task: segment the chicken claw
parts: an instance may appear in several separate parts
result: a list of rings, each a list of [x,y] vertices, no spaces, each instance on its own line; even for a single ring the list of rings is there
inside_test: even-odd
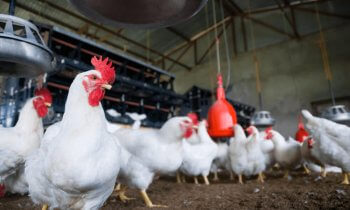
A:
[[[264,183],[264,176],[262,172],[260,172],[258,176],[258,177],[257,181],[261,183]]]
[[[344,172],[343,173],[344,178],[342,183],[340,184],[349,185],[350,184],[349,181],[348,177],[348,173]]]
[[[194,182],[197,186],[199,183],[197,177],[195,175],[194,180]]]
[[[214,181],[219,181],[218,173],[216,172],[214,172],[213,182]]]
[[[240,184],[244,184],[243,181],[243,177],[240,173],[240,175],[238,175],[239,181]]]
[[[45,204],[42,206],[42,210],[47,210],[48,209],[48,205],[46,204]]]
[[[311,173],[310,168],[309,170],[305,164],[303,164],[304,172],[305,174],[310,175]]]
[[[326,178],[327,172],[325,168],[326,167],[321,167],[321,176],[324,178]]]
[[[125,195],[126,189],[127,191],[127,186],[122,187],[120,184],[118,184],[113,193],[112,196],[115,197],[119,198],[123,203],[125,203],[130,200],[134,200],[136,198],[130,198]]]
[[[208,177],[203,175],[203,180],[204,178],[205,185],[210,185],[210,183],[208,179]]]
[[[153,204],[149,197],[148,196],[145,190],[141,190],[140,192],[143,199],[147,207],[152,208],[168,208],[168,206],[164,205],[157,205]]]
[[[180,172],[177,172],[176,175],[176,179],[178,184],[179,184],[183,183],[181,181],[181,176]]]

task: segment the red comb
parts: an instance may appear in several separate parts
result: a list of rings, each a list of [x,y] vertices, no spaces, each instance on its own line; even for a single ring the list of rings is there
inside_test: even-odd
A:
[[[265,129],[265,133],[267,134],[272,130],[272,126],[269,127]]]
[[[300,115],[299,114],[298,128],[298,129],[302,129],[300,128],[304,129],[304,125],[302,120],[302,116]]]
[[[103,60],[101,55],[98,59],[95,55],[91,60],[91,62],[95,69],[101,73],[103,79],[107,81],[107,82],[111,84],[114,82],[115,78],[115,70],[113,66],[111,60],[108,64],[108,57]]]
[[[52,96],[50,91],[46,88],[38,88],[40,89],[36,89],[34,93],[36,97],[37,96],[41,96],[43,97],[45,102],[48,103],[52,104]]]
[[[192,121],[194,125],[198,125],[199,121],[198,123],[198,117],[196,113],[190,112],[192,113],[188,113],[187,115]]]

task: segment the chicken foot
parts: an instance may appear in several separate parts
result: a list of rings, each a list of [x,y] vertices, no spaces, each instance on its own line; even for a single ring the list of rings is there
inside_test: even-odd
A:
[[[194,182],[197,186],[199,184],[198,180],[196,176],[194,176]]]
[[[219,181],[218,173],[216,172],[214,172],[213,182],[214,181]]]
[[[239,183],[241,184],[245,184],[243,182],[243,178],[242,174],[239,174],[238,177],[239,179]]]
[[[326,173],[326,168],[322,166],[321,167],[321,176],[324,178],[326,178],[327,172]]]
[[[348,185],[350,184],[349,181],[349,177],[348,179],[349,174],[345,172],[343,172],[344,179],[343,180],[341,184]]]
[[[232,171],[228,172],[230,173],[230,180],[233,181],[234,179],[234,175]]]
[[[285,172],[283,178],[284,178],[288,179],[289,175],[289,170],[285,170]]]
[[[205,184],[206,185],[210,185],[210,183],[207,176],[203,175],[202,174]]]
[[[169,206],[163,205],[157,205],[153,204],[149,197],[148,196],[146,192],[146,190],[141,190],[140,193],[147,207],[152,208],[156,207],[157,208],[166,208]]]
[[[45,204],[42,206],[42,210],[47,210],[48,209],[48,205],[46,204]]]
[[[176,179],[178,184],[179,184],[183,183],[181,181],[181,176],[180,172],[177,172],[176,175]]]
[[[121,184],[118,184],[115,189],[112,195],[113,196],[118,198],[124,203],[125,203],[130,200],[134,200],[136,198],[130,198],[125,195],[126,189],[127,191],[127,186],[121,186]]]
[[[311,173],[310,169],[308,169],[308,167],[304,164],[303,163],[304,172],[305,174],[310,175]],[[322,167],[321,166],[321,168],[322,168]]]
[[[258,177],[257,181],[261,183],[264,183],[264,176],[262,172],[260,172],[258,176]]]

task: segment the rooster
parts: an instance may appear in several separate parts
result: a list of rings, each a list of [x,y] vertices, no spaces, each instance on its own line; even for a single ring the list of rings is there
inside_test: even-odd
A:
[[[284,137],[278,132],[274,130],[270,130],[267,135],[266,139],[271,139],[274,145],[274,154],[276,162],[278,163],[280,167],[284,169],[285,171],[284,177],[287,178],[289,177],[289,171],[297,166],[301,163],[301,151],[300,147],[301,147],[300,143],[297,142],[293,140],[294,141],[286,141]]]
[[[44,204],[42,209],[47,209],[49,205],[51,209],[59,208],[62,209],[97,209],[101,207],[105,201],[113,191],[114,186],[120,167],[120,147],[112,134],[107,131],[106,120],[100,101],[104,98],[105,89],[110,89],[115,79],[115,72],[111,62],[108,64],[108,58],[105,59],[93,57],[91,61],[95,69],[84,72],[77,75],[70,86],[65,106],[65,111],[62,121],[50,127],[44,136],[40,148],[26,161],[25,172],[29,187],[29,194],[34,203],[39,204]]]
[[[146,191],[152,182],[153,178],[156,173],[165,174],[175,173],[181,165],[183,158],[182,149],[183,151],[182,139],[191,137],[193,133],[193,123],[190,117],[172,117],[159,130],[153,129],[140,129],[136,130],[127,128],[118,130],[114,133],[117,136],[120,143],[126,150],[122,152],[122,161],[120,173],[118,176],[117,182],[123,185],[122,187],[118,186],[115,194],[124,202],[130,199],[125,194],[127,187],[130,187],[138,189],[145,203],[149,207],[164,207],[164,205],[155,205],[150,199]]]
[[[312,146],[313,154],[321,163],[325,164],[339,167],[342,169],[344,178],[342,184],[349,185],[350,162],[350,127],[336,123],[326,119],[316,117],[306,110],[302,110],[302,114],[307,121],[306,125],[315,141]]]
[[[218,146],[212,140],[207,132],[207,123],[205,119],[199,123],[198,130],[198,137],[200,142],[196,144],[192,144],[186,141],[186,139],[183,143],[184,149],[184,158],[181,166],[180,171],[187,175],[195,177],[195,183],[198,184],[197,175],[202,175],[206,185],[210,184],[207,177],[210,171],[211,164],[217,153]]]
[[[49,112],[47,107],[51,106],[52,100],[52,96],[48,89],[44,88],[35,90],[35,96],[27,101],[20,112],[18,121],[14,127],[10,128],[0,128],[0,180],[4,185],[4,189],[12,193],[17,193],[24,194],[28,192],[28,186],[24,174],[24,164],[27,158],[33,151],[37,149],[40,145],[44,130],[43,129],[42,119]]]

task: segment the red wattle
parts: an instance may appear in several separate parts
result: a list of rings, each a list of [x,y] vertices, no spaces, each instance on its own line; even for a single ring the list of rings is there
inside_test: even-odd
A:
[[[187,128],[183,136],[185,139],[186,137],[186,139],[191,137],[193,133],[193,129],[190,127],[188,128]]]
[[[42,118],[45,117],[48,112],[48,108],[46,107],[44,99],[40,97],[37,98],[33,100],[33,105],[35,109],[37,112],[38,116]]]
[[[103,99],[105,92],[105,91],[100,88],[96,88],[95,90],[91,91],[88,97],[88,101],[91,106],[98,106],[100,101]]]

